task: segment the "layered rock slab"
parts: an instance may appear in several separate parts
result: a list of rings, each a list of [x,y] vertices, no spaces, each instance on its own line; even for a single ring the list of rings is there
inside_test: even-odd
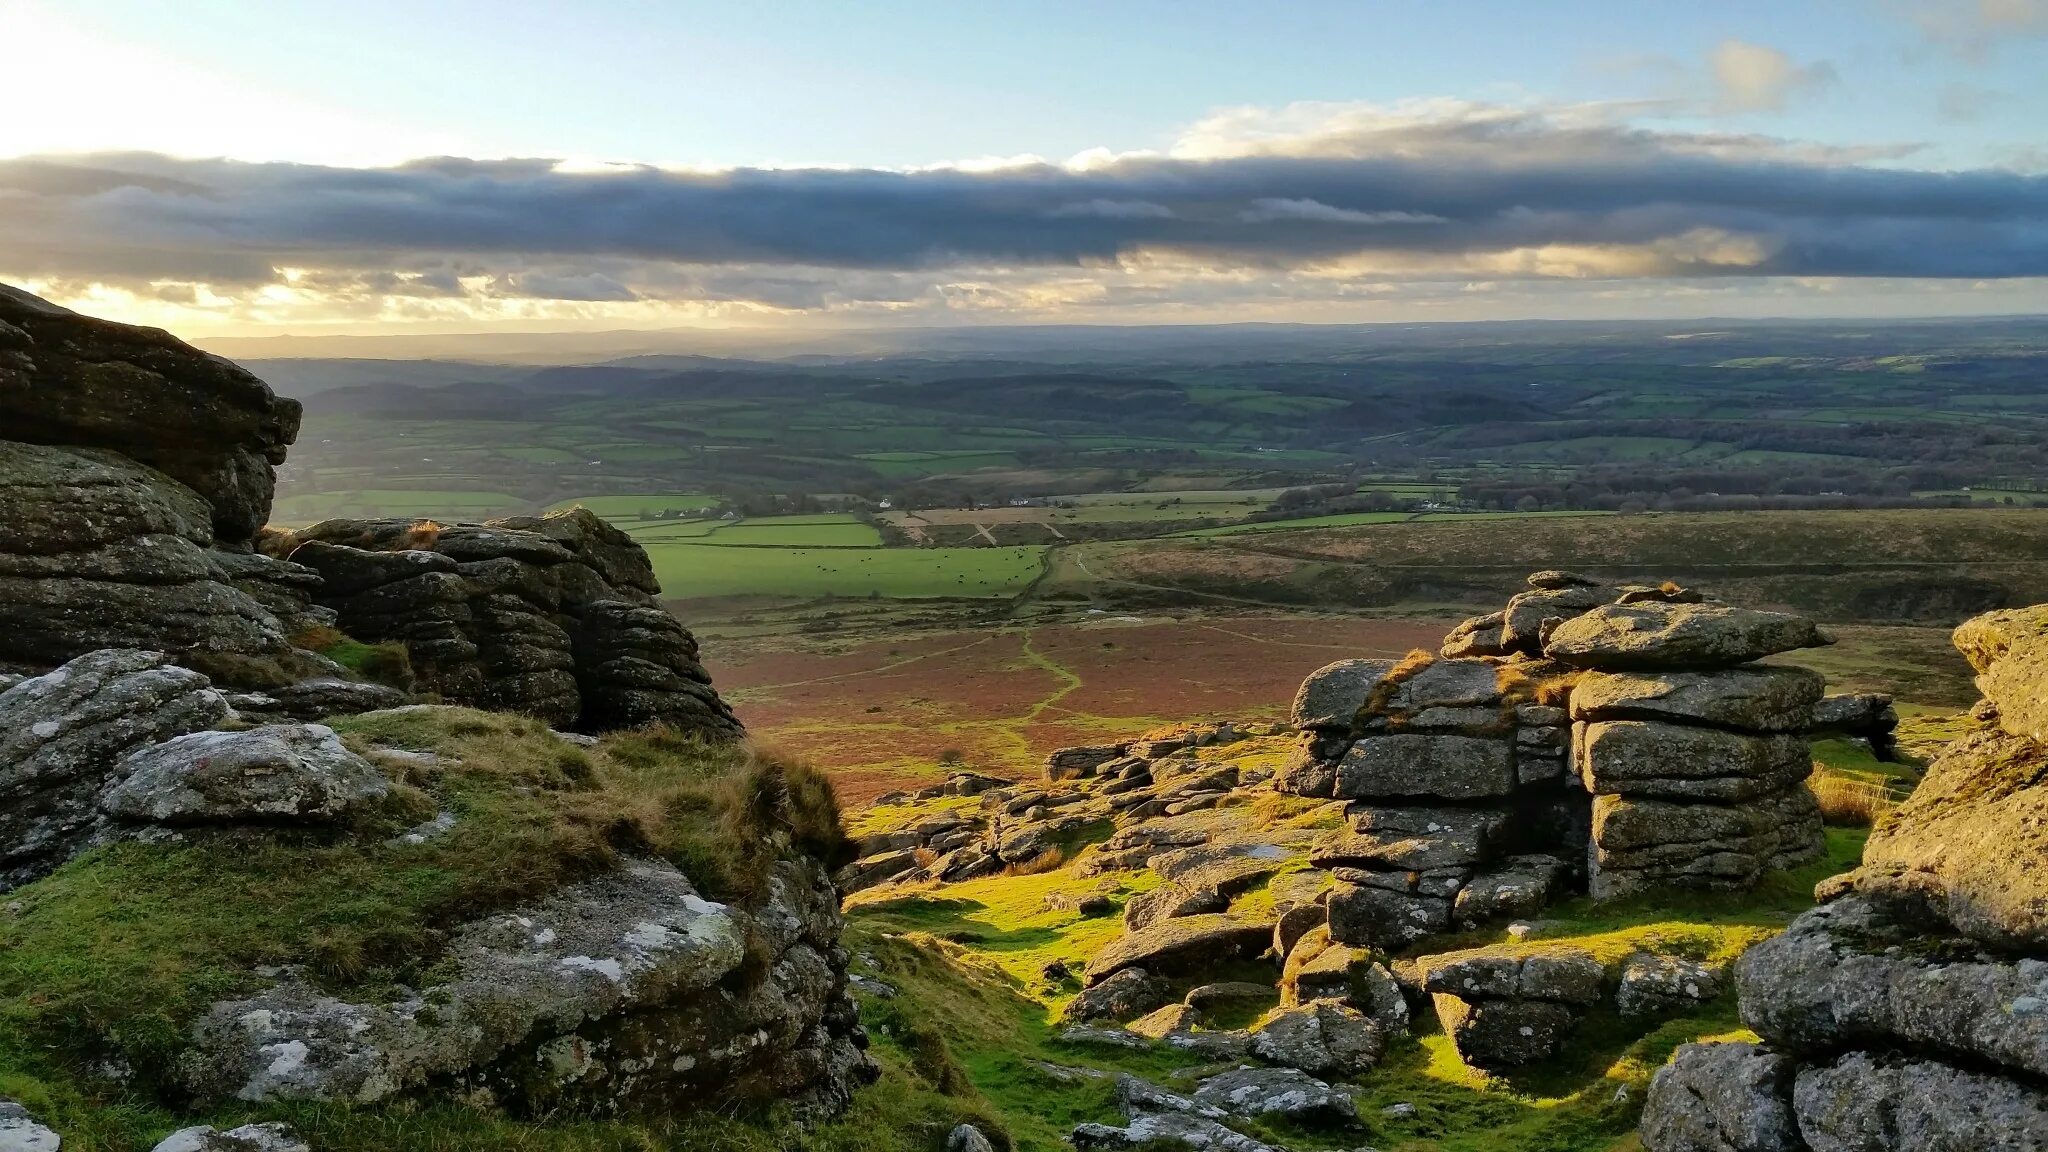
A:
[[[362,640],[403,642],[424,687],[456,702],[538,716],[555,725],[596,732],[663,722],[683,731],[723,738],[739,735],[740,724],[711,685],[692,635],[658,604],[659,587],[645,553],[627,535],[581,508],[544,517],[509,518],[478,525],[429,525],[407,520],[329,520],[298,533],[289,559],[322,575],[319,603],[335,612],[342,629]]]

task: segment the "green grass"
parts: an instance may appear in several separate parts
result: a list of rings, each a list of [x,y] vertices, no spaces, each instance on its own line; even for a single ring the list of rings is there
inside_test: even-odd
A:
[[[666,597],[688,599],[754,595],[787,597],[980,598],[1013,596],[1035,579],[1041,568],[1042,547],[913,549],[777,547],[726,547],[710,543],[648,542],[647,549]]]
[[[556,502],[547,510],[557,511],[580,505],[607,519],[617,521],[623,526],[639,522],[642,513],[657,513],[667,510],[681,510],[719,506],[722,502],[717,496],[697,492],[655,492],[645,493],[588,495]]]

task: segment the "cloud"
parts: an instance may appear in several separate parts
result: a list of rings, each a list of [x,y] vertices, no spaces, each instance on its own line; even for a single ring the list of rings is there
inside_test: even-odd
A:
[[[1913,21],[1930,44],[1968,60],[1983,60],[2013,42],[2048,37],[2048,0],[1895,0],[1895,7],[1903,6],[1906,16]]]
[[[1090,200],[1059,205],[1048,212],[1048,218],[1065,219],[1089,217],[1117,220],[1172,219],[1176,213],[1165,205],[1143,200],[1117,200],[1097,198]]]
[[[1387,211],[1367,211],[1340,208],[1311,199],[1261,198],[1253,201],[1251,207],[1239,214],[1240,219],[1250,222],[1295,221],[1364,225],[1448,223],[1444,217],[1426,213],[1395,210]]]
[[[1800,66],[1783,52],[1768,46],[1730,38],[1717,45],[1710,54],[1708,63],[1715,90],[1714,107],[1725,114],[1783,111],[1795,96],[1828,86],[1838,80],[1834,69],[1826,60]]]
[[[0,160],[0,276],[58,286],[79,300],[100,289],[248,317],[337,313],[408,318],[457,312],[635,317],[663,308],[758,312],[1076,307],[1377,294],[1390,284],[1483,281],[2003,278],[2048,276],[2048,177],[2009,170],[1923,171],[1865,161],[1901,158],[1901,149],[1835,150],[1754,135],[1646,131],[1611,105],[1540,109],[1428,101],[1397,106],[1313,105],[1219,113],[1164,153],[1090,153],[1066,165],[1033,160],[986,168],[689,170],[440,156],[381,169],[187,159],[144,153]]]
[[[2000,93],[1960,81],[1945,84],[1937,95],[1936,110],[1938,116],[1945,121],[1960,123],[1978,121],[2003,98]]]

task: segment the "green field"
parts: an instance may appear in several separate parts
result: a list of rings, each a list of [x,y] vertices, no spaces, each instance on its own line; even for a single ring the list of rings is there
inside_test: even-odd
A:
[[[777,597],[989,598],[1016,596],[1040,573],[1044,547],[895,549],[838,547],[730,547],[709,543],[655,543],[647,547],[665,596],[680,600],[753,595]]]
[[[508,493],[487,491],[385,489],[362,489],[283,496],[274,502],[270,518],[273,523],[290,526],[306,525],[325,519],[343,517],[421,517],[454,520],[474,520],[516,513],[524,503]]]
[[[1175,537],[1212,537],[1271,531],[1298,530],[1410,522],[1486,522],[1515,519],[1570,517],[1605,515],[1597,512],[1410,513],[1405,512],[1362,512],[1232,525],[1175,533]]]
[[[585,495],[557,502],[549,506],[549,511],[557,511],[580,505],[605,518],[622,522],[622,526],[636,520],[642,515],[671,510],[686,510],[704,507],[715,507],[723,504],[719,497],[703,493],[659,492],[661,493]]]

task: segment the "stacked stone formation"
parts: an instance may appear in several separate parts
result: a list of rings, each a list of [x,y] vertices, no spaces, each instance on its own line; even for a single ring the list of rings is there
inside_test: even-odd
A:
[[[1914,795],[1872,832],[1860,868],[1820,886],[1822,906],[1802,916],[1783,934],[1748,951],[1735,971],[1744,1022],[1764,1044],[1688,1044],[1653,1078],[1641,1132],[1648,1152],[1806,1152],[1810,1150],[2019,1152],[2048,1148],[2048,893],[2048,630],[2048,605],[1980,616],[1957,629],[1956,643],[1979,673],[1981,730],[1954,741],[1932,762]]]
[[[645,553],[626,535],[583,508],[544,517],[509,518],[481,524],[427,525],[411,520],[327,520],[292,535],[289,559],[321,577],[314,595],[357,640],[403,642],[422,686],[453,702],[534,715],[558,725],[599,732],[663,722],[684,730],[728,737],[741,729],[700,664],[695,639],[658,602],[659,587]]]
[[[1339,944],[1393,950],[1458,926],[1539,909],[1566,880],[1569,869],[1557,853],[1572,798],[1562,785],[1566,736],[1562,710],[1514,702],[1502,689],[1502,666],[1489,658],[1464,657],[1403,664],[1376,660],[1346,660],[1319,670],[1304,683],[1295,703],[1293,720],[1303,731],[1302,746],[1275,785],[1295,794],[1348,801],[1345,828],[1317,845],[1311,859],[1336,877],[1326,901],[1330,933]]]
[[[1755,664],[1764,656],[1830,641],[1804,618],[1709,603],[1640,599],[1603,607],[1555,627],[1545,647],[1547,657],[1586,671],[1571,690],[1573,767],[1594,802],[1588,884],[1593,895],[1605,899],[1656,886],[1739,889],[1752,886],[1767,872],[1819,859],[1824,847],[1819,809],[1804,782],[1812,770],[1808,735],[1825,681],[1811,669]]]

